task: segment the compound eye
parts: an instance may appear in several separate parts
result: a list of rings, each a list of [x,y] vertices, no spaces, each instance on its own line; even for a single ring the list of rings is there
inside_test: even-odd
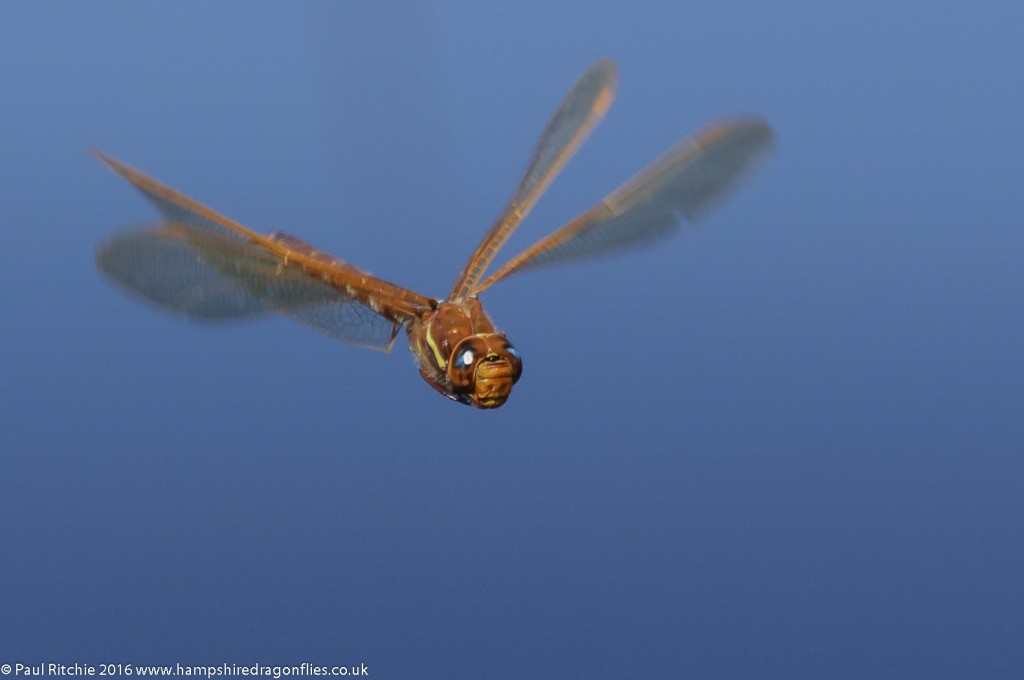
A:
[[[458,370],[464,370],[472,367],[476,360],[476,354],[472,348],[464,348],[458,352],[453,363],[454,367]]]
[[[478,362],[486,353],[486,345],[480,338],[472,337],[464,340],[457,345],[452,355],[448,369],[448,376],[452,387],[458,391],[464,392],[468,391],[473,387],[475,376],[475,369]]]
[[[522,372],[522,362],[520,353],[512,344],[506,341],[503,348],[508,357],[513,369],[513,383],[517,382],[521,376]]]

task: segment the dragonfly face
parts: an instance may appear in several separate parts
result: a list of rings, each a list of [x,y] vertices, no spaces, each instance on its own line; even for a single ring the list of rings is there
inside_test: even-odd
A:
[[[513,386],[522,374],[522,361],[518,352],[502,333],[497,332],[478,299],[471,298],[462,302],[440,302],[437,309],[421,320],[408,325],[410,348],[419,362],[421,375],[432,387],[452,400],[482,408],[495,408],[505,403]]]
[[[494,334],[479,338],[467,338],[455,349],[455,354],[449,367],[449,380],[457,387],[463,384],[473,389],[468,393],[471,404],[480,409],[496,409],[504,404],[522,372],[522,360],[519,356],[519,351],[502,335]]]
[[[647,242],[679,229],[682,220],[692,219],[736,184],[754,162],[768,153],[774,141],[770,127],[761,119],[751,117],[717,120],[687,137],[638,174],[590,208],[485,277],[496,254],[611,105],[617,78],[615,64],[604,59],[596,61],[574,84],[543,131],[518,190],[460,271],[446,300],[429,297],[372,275],[284,233],[259,234],[103,153],[95,155],[137,188],[162,214],[165,220],[153,227],[121,234],[99,247],[97,266],[113,281],[165,309],[199,319],[243,318],[268,313],[280,313],[340,341],[388,351],[404,327],[423,378],[436,390],[454,401],[486,409],[503,405],[522,372],[522,359],[503,334],[495,329],[477,297],[496,282],[525,269],[592,256]]]
[[[448,364],[447,377],[453,393],[468,400],[473,405],[480,408],[495,408],[505,403],[513,386],[522,374],[522,363],[518,351],[507,340],[503,334],[494,333],[468,337],[457,345]]]

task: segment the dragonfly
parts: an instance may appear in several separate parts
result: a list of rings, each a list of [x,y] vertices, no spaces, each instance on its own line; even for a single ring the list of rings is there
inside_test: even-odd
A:
[[[374,276],[285,232],[257,233],[100,151],[93,152],[107,166],[138,189],[162,215],[162,221],[116,235],[97,249],[97,267],[113,282],[157,306],[198,320],[247,318],[276,312],[343,342],[388,351],[404,329],[422,378],[441,395],[460,403],[487,410],[504,405],[523,371],[522,355],[486,314],[479,296],[497,282],[522,271],[582,259],[653,241],[679,230],[736,185],[773,146],[774,134],[763,118],[748,116],[718,119],[690,134],[606,197],[487,275],[495,256],[610,107],[617,85],[617,66],[608,59],[598,59],[577,79],[543,130],[518,189],[459,272],[446,299],[430,297]]]

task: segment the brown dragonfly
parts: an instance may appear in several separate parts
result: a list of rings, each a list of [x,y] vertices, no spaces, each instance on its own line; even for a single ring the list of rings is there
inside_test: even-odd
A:
[[[451,400],[481,408],[501,407],[523,372],[521,355],[485,313],[478,296],[496,282],[526,269],[592,256],[649,241],[675,231],[732,187],[751,165],[770,150],[774,139],[770,127],[758,117],[719,119],[691,134],[607,197],[484,277],[496,254],[611,105],[617,80],[615,63],[603,58],[592,64],[574,84],[544,129],[516,194],[472,253],[445,299],[431,298],[371,275],[281,231],[261,235],[99,151],[95,155],[134,186],[162,213],[164,221],[152,227],[120,234],[99,247],[97,266],[113,281],[163,308],[198,319],[233,319],[278,312],[340,341],[389,351],[403,327],[426,383]]]

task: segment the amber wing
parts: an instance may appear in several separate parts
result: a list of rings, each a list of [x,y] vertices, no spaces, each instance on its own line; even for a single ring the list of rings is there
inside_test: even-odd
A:
[[[716,121],[685,138],[665,154],[591,208],[509,261],[470,292],[478,294],[499,280],[524,269],[587,257],[650,241],[677,230],[684,221],[693,219],[732,189],[756,162],[771,150],[774,140],[772,130],[762,119],[750,117]]]
[[[127,232],[108,241],[97,252],[98,267],[115,282],[163,308],[199,319],[232,319],[274,312],[285,314],[317,331],[349,343],[386,350],[403,324],[434,307],[436,301],[378,278],[316,250],[295,238],[280,234],[258,234],[108,156],[97,152],[100,159],[132,184],[162,212],[167,221],[155,227]]]
[[[597,124],[611,105],[617,80],[617,71],[614,63],[605,58],[593,63],[575,83],[547,124],[534,150],[526,172],[515,195],[486,234],[455,281],[449,299],[456,300],[464,298],[474,289],[498,251],[529,212],[542,194]]]

